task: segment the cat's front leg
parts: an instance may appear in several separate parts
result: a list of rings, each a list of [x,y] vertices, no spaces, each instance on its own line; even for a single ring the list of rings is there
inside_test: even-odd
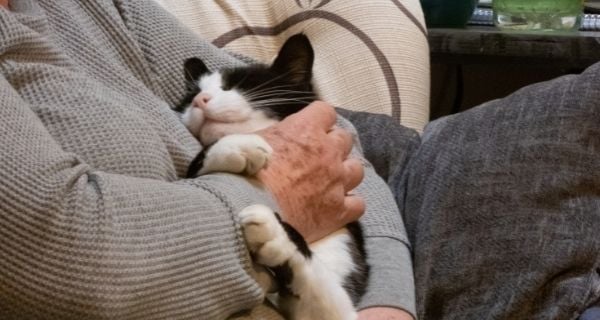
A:
[[[274,272],[278,287],[280,297],[279,304],[280,309],[287,319],[300,320],[326,319],[331,320],[356,320],[357,315],[351,300],[333,272],[321,261],[311,259],[312,253],[308,246],[300,234],[289,225],[284,222],[268,207],[261,205],[253,205],[242,210],[239,215],[244,231],[244,235],[249,249],[252,253],[255,262],[271,268]]]
[[[254,175],[261,169],[267,165],[273,151],[271,147],[261,136],[254,134],[234,134],[223,137],[205,151],[204,158],[198,160],[202,161],[202,165],[198,173],[200,175],[215,172],[224,172]]]
[[[294,258],[298,258],[303,260],[302,254],[298,251],[296,244],[291,241],[286,231],[274,212],[269,208],[263,205],[252,205],[242,210],[239,215],[240,220],[244,230],[245,239],[249,249],[254,255],[255,262],[265,266],[272,267],[280,266],[284,265]]]

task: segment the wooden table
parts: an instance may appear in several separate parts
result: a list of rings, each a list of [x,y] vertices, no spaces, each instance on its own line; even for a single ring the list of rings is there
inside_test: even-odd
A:
[[[469,27],[465,29],[429,29],[429,41],[432,61],[444,63],[503,63],[548,66],[552,64],[559,64],[563,67],[576,68],[584,68],[600,60],[600,32],[547,33],[543,32],[511,32],[501,31],[494,27]]]
[[[471,26],[464,29],[428,29],[432,68],[432,118],[464,110],[486,101],[505,96],[528,84],[546,80],[568,73],[578,73],[594,63],[600,61],[600,32],[547,33],[543,32],[505,32],[494,27],[478,26]]]

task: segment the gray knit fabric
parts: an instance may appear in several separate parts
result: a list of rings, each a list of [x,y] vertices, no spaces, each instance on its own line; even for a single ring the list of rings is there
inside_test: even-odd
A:
[[[365,157],[373,166],[379,176],[386,180],[391,190],[396,191],[403,189],[404,176],[407,171],[406,168],[409,160],[416,152],[419,147],[421,140],[418,132],[413,129],[398,124],[392,117],[381,114],[374,114],[363,112],[354,112],[342,109],[337,109],[338,113],[350,121],[358,132]]]
[[[495,100],[468,111],[437,120],[426,127],[421,145],[410,161],[404,191],[399,189],[410,238],[414,248],[415,277],[419,316],[423,319],[575,320],[588,306],[600,302],[600,84],[600,62],[579,75],[572,75],[526,87],[503,99]]]
[[[0,202],[0,319],[221,319],[251,308],[253,318],[278,319],[272,309],[260,306],[261,294],[254,278],[235,213],[253,202],[273,206],[273,199],[244,179],[231,175],[211,175],[192,180],[179,179],[200,147],[170,109],[184,94],[182,62],[191,56],[200,56],[211,67],[239,64],[238,60],[197,39],[150,1],[13,0],[13,13],[0,8]],[[385,304],[415,312],[409,251],[403,224],[390,192],[369,166],[366,179],[359,189],[367,199],[368,209],[364,219],[373,272],[371,285],[361,307]]]

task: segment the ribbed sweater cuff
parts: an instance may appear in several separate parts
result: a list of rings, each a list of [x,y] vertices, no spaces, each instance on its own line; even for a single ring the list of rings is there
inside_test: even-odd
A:
[[[412,271],[412,262],[410,252],[406,244],[398,240],[385,237],[370,237],[366,239],[366,249],[368,253],[368,261],[371,267],[371,273],[367,293],[363,297],[359,305],[359,309],[363,309],[371,307],[390,307],[404,310],[409,313],[416,319],[416,310],[414,288],[414,279]]]

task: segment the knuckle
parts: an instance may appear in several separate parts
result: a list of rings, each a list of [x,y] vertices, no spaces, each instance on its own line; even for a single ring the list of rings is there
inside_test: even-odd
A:
[[[344,199],[343,195],[339,194],[337,194],[333,196],[331,200],[331,203],[334,208],[339,208],[343,206],[344,204]]]
[[[355,175],[361,178],[364,174],[364,168],[361,163],[353,159],[349,159],[344,162],[346,171],[345,170],[345,174],[351,175]]]
[[[340,128],[340,133],[343,138],[349,141],[353,140],[352,139],[352,136],[350,132],[342,128]]]
[[[361,197],[356,197],[357,199],[357,207],[358,211],[362,213],[363,212],[366,210],[366,204],[365,200]]]
[[[320,100],[317,100],[313,102],[313,103],[318,106],[323,110],[323,113],[329,117],[336,117],[336,113],[334,108],[328,103],[324,101]]]
[[[334,157],[330,162],[329,171],[331,174],[332,178],[337,180],[346,176],[346,171],[340,160],[336,157]]]

